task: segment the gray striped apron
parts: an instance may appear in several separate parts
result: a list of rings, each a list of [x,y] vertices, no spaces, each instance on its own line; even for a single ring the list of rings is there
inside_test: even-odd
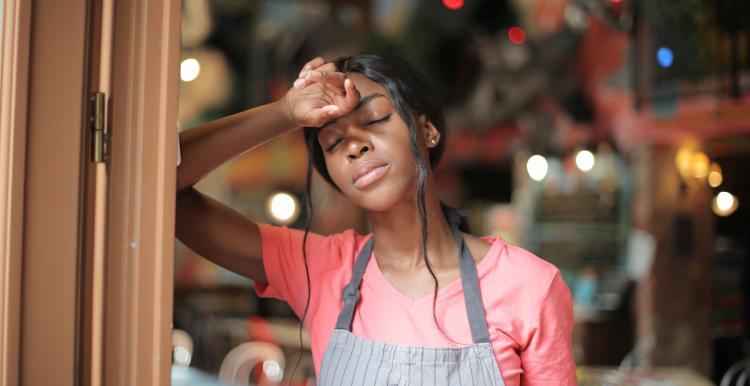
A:
[[[318,386],[361,385],[504,385],[502,378],[490,341],[486,323],[485,312],[480,293],[478,276],[474,259],[466,246],[457,224],[466,212],[451,211],[448,215],[459,252],[459,267],[466,308],[473,341],[472,345],[459,348],[435,348],[386,344],[354,335],[351,331],[354,312],[360,297],[360,284],[373,248],[374,240],[371,236],[358,255],[350,282],[342,290],[343,307],[338,317],[335,329],[324,353],[319,373]]]

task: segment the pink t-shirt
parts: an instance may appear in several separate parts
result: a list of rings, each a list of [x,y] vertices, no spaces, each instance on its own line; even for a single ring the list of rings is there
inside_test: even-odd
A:
[[[571,344],[573,323],[573,313],[570,293],[556,267],[521,248],[509,245],[499,237],[485,236],[484,240],[492,243],[489,252],[477,265],[481,293],[486,312],[490,338],[500,370],[506,385],[577,385]],[[443,335],[433,319],[432,293],[414,301],[402,294],[385,279],[378,266],[373,252],[362,278],[360,303],[355,312],[352,331],[355,335],[390,344],[435,347],[458,347],[472,343],[461,284],[458,279],[439,290],[436,311],[438,322],[449,338]],[[311,298],[305,325],[310,337],[316,375],[342,305],[340,292],[350,279],[357,254],[369,237],[356,234],[352,229],[329,236],[309,233],[307,242],[309,271],[311,280]],[[259,224],[262,239],[263,263],[269,284],[254,283],[260,297],[275,297],[287,301],[298,316],[302,315],[307,297],[307,289],[302,251],[303,231],[266,224]]]

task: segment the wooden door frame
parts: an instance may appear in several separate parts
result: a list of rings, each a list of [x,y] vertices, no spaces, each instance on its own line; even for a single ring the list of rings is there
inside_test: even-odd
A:
[[[112,135],[109,180],[105,286],[104,385],[166,385],[170,383],[173,292],[174,212],[176,181],[176,152],[178,108],[181,0],[131,0],[115,2],[111,108],[110,114]]]
[[[170,384],[173,271],[174,217],[181,0],[110,2],[106,0],[5,0],[2,4],[2,63],[0,67],[0,322],[0,386],[52,384],[161,385]],[[90,154],[87,115],[88,87],[107,86],[100,74],[90,74],[92,49],[87,22],[91,6],[98,1],[114,5],[113,19],[99,26],[112,31],[112,62],[103,69],[111,70],[110,121],[111,133],[107,214],[104,218],[103,275],[99,290],[93,283],[93,272],[85,268],[93,248],[88,243],[87,208],[96,206],[87,201]],[[92,290],[104,298],[102,336],[97,344],[96,317],[85,314],[94,310]]]
[[[0,386],[19,385],[19,362],[21,310],[21,258],[23,238],[23,220],[26,143],[26,123],[28,88],[28,72],[31,8],[29,2],[20,0],[4,0],[0,15],[2,19],[0,72]]]
[[[26,120],[26,157],[24,191],[20,332],[19,379],[21,385],[75,385],[80,383],[79,338],[81,237],[82,167],[85,161],[86,95],[85,89],[86,69],[87,0],[69,0],[63,1],[36,0],[31,2],[28,74],[28,105]]]
[[[101,386],[103,381],[104,335],[104,311],[105,283],[104,276],[106,260],[105,254],[107,223],[107,195],[108,177],[106,162],[94,162],[93,146],[95,139],[93,130],[96,126],[94,121],[89,121],[89,130],[85,130],[86,143],[90,145],[87,151],[87,158],[82,171],[84,175],[82,222],[82,249],[80,290],[79,339],[79,377],[83,385]],[[86,89],[89,96],[88,117],[93,116],[97,106],[96,94],[100,94],[105,113],[101,120],[107,128],[106,106],[110,103],[111,89],[113,14],[114,0],[89,0],[87,36],[87,80]]]

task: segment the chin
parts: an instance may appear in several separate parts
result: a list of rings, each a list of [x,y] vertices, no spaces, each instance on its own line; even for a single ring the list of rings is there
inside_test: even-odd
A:
[[[413,202],[416,192],[415,187],[413,182],[398,184],[384,184],[368,190],[357,190],[352,188],[345,194],[355,205],[364,209],[369,212],[383,212],[406,202]]]

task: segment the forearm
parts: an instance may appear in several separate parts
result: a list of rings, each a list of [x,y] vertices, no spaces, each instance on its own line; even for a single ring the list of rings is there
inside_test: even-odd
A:
[[[297,128],[296,124],[292,121],[282,102],[274,102],[219,119],[185,131],[180,134],[181,154],[181,163],[177,169],[177,192],[192,186],[205,175],[228,160],[235,157],[264,143],[283,133]]]

